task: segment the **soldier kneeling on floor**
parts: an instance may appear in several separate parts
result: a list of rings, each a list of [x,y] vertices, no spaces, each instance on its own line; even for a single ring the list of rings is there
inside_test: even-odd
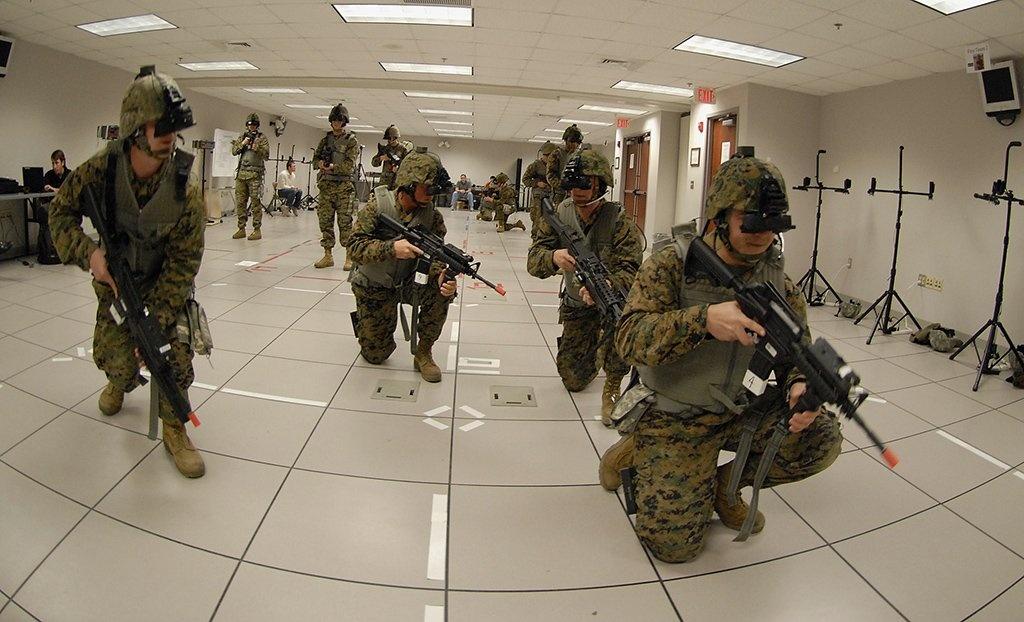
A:
[[[411,228],[420,226],[443,238],[446,233],[443,217],[432,204],[434,195],[450,193],[452,185],[447,172],[436,155],[422,150],[404,156],[396,174],[396,190],[381,185],[374,189],[365,208],[359,214],[348,244],[348,251],[355,265],[350,278],[358,307],[352,318],[363,358],[374,364],[382,364],[397,347],[394,337],[400,301],[418,307],[418,319],[412,328],[418,337],[413,366],[427,382],[441,382],[441,368],[433,361],[431,349],[440,335],[447,316],[448,307],[458,288],[455,280],[447,280],[443,264],[433,262],[425,276],[416,270],[423,252],[406,240],[394,238],[378,225],[378,214],[385,214]]]

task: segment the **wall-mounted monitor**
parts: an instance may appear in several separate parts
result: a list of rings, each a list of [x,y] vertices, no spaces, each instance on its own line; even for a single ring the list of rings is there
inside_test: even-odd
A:
[[[6,76],[10,63],[10,59],[14,41],[13,39],[0,35],[0,77]]]
[[[1021,106],[1016,74],[1013,61],[1006,61],[992,64],[992,68],[980,72],[979,82],[981,89],[984,112],[990,116],[1000,116],[1004,113],[1021,110]]]

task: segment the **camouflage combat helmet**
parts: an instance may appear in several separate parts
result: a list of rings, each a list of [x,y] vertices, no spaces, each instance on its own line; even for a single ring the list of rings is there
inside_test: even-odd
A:
[[[495,181],[501,184],[507,183],[509,180],[508,174],[502,172],[495,176]]]
[[[122,102],[120,116],[120,136],[131,136],[149,121],[157,120],[157,136],[191,127],[194,123],[191,110],[175,81],[169,76],[157,73],[154,66],[144,66],[126,91]]]
[[[425,151],[421,152],[417,150],[405,156],[402,160],[397,171],[395,182],[398,188],[414,186],[420,182],[431,186],[430,194],[436,194],[443,191],[444,187],[450,186],[450,179],[447,172],[436,155]]]
[[[583,143],[583,135],[578,126],[574,123],[563,132],[562,140],[577,143]]]
[[[399,139],[401,136],[398,128],[394,125],[391,125],[385,130],[383,138],[386,140],[395,139]]]
[[[260,124],[260,119],[258,113],[253,112],[248,115],[246,121],[246,125],[249,125],[251,123],[255,123],[258,127]]]
[[[541,146],[540,151],[542,155],[546,156],[551,154],[558,150],[558,146],[548,141]]]
[[[706,199],[704,214],[705,220],[713,220],[728,209],[736,209],[750,213],[759,213],[763,211],[766,202],[777,212],[785,214],[789,207],[785,190],[786,186],[781,172],[772,164],[753,157],[734,157],[724,162],[715,175]]]
[[[604,182],[609,187],[613,186],[614,179],[609,161],[602,155],[595,150],[586,149],[577,154],[574,158],[579,158],[579,170],[583,175],[590,176],[596,176]]]
[[[349,114],[347,109],[343,104],[339,103],[331,109],[328,119],[330,122],[339,121],[347,125],[349,121]]]

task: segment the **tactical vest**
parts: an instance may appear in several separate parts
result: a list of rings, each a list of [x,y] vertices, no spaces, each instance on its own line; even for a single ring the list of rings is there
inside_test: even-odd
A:
[[[696,408],[720,414],[726,411],[727,407],[721,397],[736,401],[745,391],[742,382],[755,348],[743,346],[736,342],[722,342],[710,336],[688,353],[673,362],[652,367],[637,366],[643,384],[658,393],[657,408],[673,412]],[[707,278],[687,276],[683,278],[679,293],[679,308],[684,309],[691,306],[716,304],[734,300],[735,296],[732,290],[712,284]],[[784,291],[784,257],[776,244],[767,250],[767,256],[742,275],[744,282],[772,282],[780,291]],[[673,245],[679,259],[685,262],[689,244],[696,232],[692,229],[684,235],[673,239]]]
[[[131,185],[130,158],[124,148],[124,141],[115,141],[109,145],[107,176],[113,175],[113,185],[116,207],[114,214],[114,226],[117,232],[128,237],[124,252],[140,290],[145,293],[153,287],[160,273],[165,259],[167,239],[171,230],[180,219],[186,207],[186,187],[194,155],[177,148],[172,160],[165,165],[157,191],[144,206],[140,206]]]
[[[349,141],[353,139],[354,135],[350,132],[344,132],[339,136],[335,136],[333,132],[326,133],[326,149],[330,156],[330,163],[334,165],[332,169],[322,175],[322,179],[332,181],[351,181],[354,163],[349,160],[345,157]]]
[[[582,235],[586,241],[587,245],[607,267],[608,258],[621,209],[621,205],[616,202],[606,202],[600,207],[588,232],[584,234],[583,227],[574,204],[569,200],[564,200],[556,209],[559,220],[568,227],[574,229]],[[578,294],[582,284],[574,271],[563,273],[563,304],[571,308],[579,308],[587,305]],[[559,240],[564,245],[568,245],[568,240]]]
[[[261,136],[260,134],[257,134],[257,138],[253,140],[253,143],[240,154],[239,171],[249,171],[258,173],[260,175],[264,175],[265,168],[263,159],[256,154],[255,147]]]
[[[398,288],[403,286],[412,278],[418,259],[391,259],[382,262],[358,263],[350,275],[351,283],[365,287]],[[382,185],[373,189],[379,213],[388,215],[412,228],[420,225],[429,230],[433,220],[433,208],[418,208],[414,211],[412,221],[406,222],[395,201],[395,193]],[[390,241],[399,240],[397,236],[389,239]]]

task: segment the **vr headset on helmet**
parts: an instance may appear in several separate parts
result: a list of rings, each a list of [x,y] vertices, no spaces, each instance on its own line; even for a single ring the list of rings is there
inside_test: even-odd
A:
[[[155,65],[142,67],[136,79],[149,75],[154,75],[157,79],[162,88],[165,107],[163,115],[156,121],[155,136],[162,136],[174,132],[178,132],[195,124],[191,108],[185,98],[177,87],[164,81],[155,70]]]
[[[591,188],[591,183],[590,176],[583,173],[582,159],[575,155],[567,164],[561,179],[561,189],[567,191],[574,189],[581,189],[585,190]]]
[[[451,180],[447,170],[439,164],[435,175],[434,182],[428,189],[428,193],[432,196],[450,193],[454,185]]]
[[[789,215],[785,213],[788,209],[788,203],[785,194],[775,177],[768,173],[762,173],[758,199],[758,210],[754,212],[748,211],[744,214],[740,230],[745,233],[758,233],[766,231],[781,233],[795,228]]]

